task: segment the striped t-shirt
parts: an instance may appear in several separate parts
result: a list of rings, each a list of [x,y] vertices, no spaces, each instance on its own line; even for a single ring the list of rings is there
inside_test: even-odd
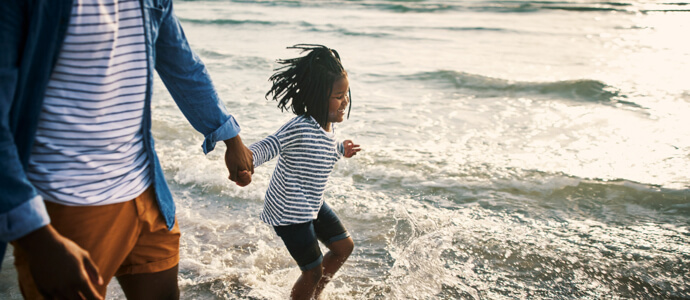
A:
[[[68,205],[102,205],[123,202],[135,198],[150,185],[151,179],[141,131],[147,86],[147,60],[142,13],[139,0],[74,0],[70,21],[65,39],[46,91],[36,138],[31,156],[28,177],[45,200]]]
[[[303,223],[316,219],[318,213],[323,203],[322,197],[330,174],[336,162],[343,154],[343,142],[336,142],[334,134],[324,131],[321,127],[312,117],[303,115],[294,118],[283,126],[275,133],[260,141],[249,146],[253,154],[254,166],[257,167],[279,155],[278,162],[272,175],[265,196],[264,208],[260,216],[261,220],[270,225],[276,226]]]

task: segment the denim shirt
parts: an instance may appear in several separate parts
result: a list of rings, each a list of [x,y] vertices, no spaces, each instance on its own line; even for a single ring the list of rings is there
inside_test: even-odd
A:
[[[0,5],[0,79],[0,263],[7,242],[15,240],[51,222],[42,199],[25,175],[47,84],[56,63],[69,22],[73,0],[9,0]],[[205,154],[214,149],[216,142],[232,138],[240,132],[239,126],[219,99],[206,68],[199,58],[191,49],[178,20],[173,13],[172,0],[140,0],[143,13],[148,64],[148,79],[142,128],[146,154],[150,163],[153,181],[159,208],[169,228],[173,227],[175,220],[175,206],[154,148],[154,142],[151,131],[151,97],[154,69],[156,70],[181,111],[194,128],[205,136],[202,148]]]

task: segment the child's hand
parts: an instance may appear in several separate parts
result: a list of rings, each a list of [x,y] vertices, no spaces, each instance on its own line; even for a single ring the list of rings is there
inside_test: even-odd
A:
[[[343,142],[344,146],[344,157],[349,158],[355,155],[356,155],[357,152],[361,151],[360,145],[356,144],[355,144],[350,140],[346,140]]]
[[[238,186],[242,187],[246,186],[251,183],[252,178],[251,180],[252,175],[250,171],[245,170],[238,172],[238,175],[236,183]]]

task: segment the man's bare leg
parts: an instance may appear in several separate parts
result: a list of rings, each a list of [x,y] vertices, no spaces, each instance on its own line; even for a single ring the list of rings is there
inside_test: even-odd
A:
[[[117,279],[124,292],[125,295],[128,300],[142,300],[155,299],[178,300],[180,295],[177,278],[178,276],[178,264],[172,268],[167,270],[154,273],[133,274],[118,276]]]

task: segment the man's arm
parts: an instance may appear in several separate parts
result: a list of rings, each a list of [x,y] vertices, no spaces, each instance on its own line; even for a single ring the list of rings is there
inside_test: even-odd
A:
[[[230,179],[237,182],[237,172],[243,170],[253,171],[251,153],[244,145],[239,136],[240,128],[233,116],[229,114],[218,96],[205,66],[198,56],[191,49],[180,24],[173,12],[171,0],[163,11],[162,21],[159,27],[158,36],[155,46],[156,56],[155,62],[157,71],[176,103],[192,126],[204,135],[205,139],[202,147],[205,153],[212,151],[218,141],[225,141],[227,148],[225,157]]]
[[[4,1],[0,8],[0,52],[0,191],[0,243],[13,241],[27,253],[32,276],[38,289],[48,298],[63,297],[72,298],[80,294],[87,299],[100,299],[93,284],[102,284],[102,280],[85,251],[56,232],[52,227],[42,199],[36,192],[24,173],[24,167],[16,146],[10,126],[10,115],[14,100],[19,73],[19,54],[24,47],[26,28],[22,27],[27,23],[25,17],[30,14],[27,1]]]
[[[0,59],[0,191],[0,241],[6,242],[14,240],[50,223],[42,201],[31,184],[26,177],[23,165],[15,143],[10,124],[10,113],[13,105],[18,78],[19,68],[19,53],[24,40],[22,36],[25,10],[23,1],[8,1],[0,6],[0,14],[7,15],[0,19]]]

